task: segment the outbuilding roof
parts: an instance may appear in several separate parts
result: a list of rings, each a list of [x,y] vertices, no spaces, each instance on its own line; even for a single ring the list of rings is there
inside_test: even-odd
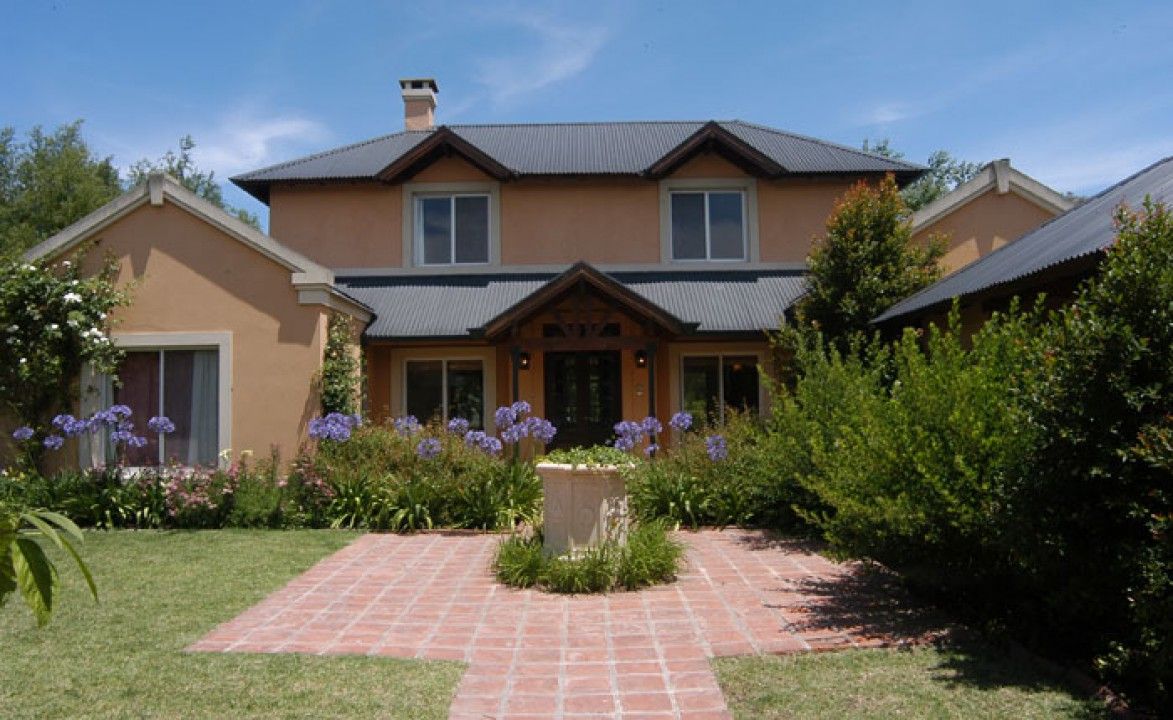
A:
[[[650,176],[662,161],[673,156],[674,151],[715,142],[759,167],[762,175],[894,172],[902,182],[916,178],[924,167],[822,140],[738,120],[726,121],[673,121],[543,124],[447,125],[423,131],[403,131],[234,176],[231,181],[263,201],[267,200],[269,184],[277,182],[345,181],[389,179],[384,172],[401,160],[427,149],[428,144],[446,140],[459,142],[511,176],[544,175],[611,175]]]
[[[873,321],[879,323],[922,312],[958,297],[970,296],[1103,251],[1115,241],[1114,210],[1123,203],[1138,209],[1147,196],[1157,201],[1173,204],[1173,157],[1168,157],[1142,170],[1065,213],[1056,217],[1032,231],[898,303]]]
[[[367,339],[476,338],[491,321],[565,274],[553,273],[504,273],[500,274],[416,275],[338,278],[336,282],[345,293],[375,310],[376,317],[366,330]],[[665,316],[675,318],[700,334],[751,333],[777,328],[784,312],[807,290],[802,272],[778,270],[598,272],[591,270],[620,284]]]

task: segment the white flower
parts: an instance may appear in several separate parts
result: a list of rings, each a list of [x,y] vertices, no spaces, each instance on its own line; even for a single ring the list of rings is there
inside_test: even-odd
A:
[[[19,360],[20,364],[25,364],[27,363],[27,359],[23,357],[22,356]]]
[[[67,319],[67,324],[71,327],[77,329],[79,322],[73,319],[69,319],[68,321]]]
[[[61,263],[62,267],[67,268],[71,267],[72,265],[71,261],[66,260]]]
[[[70,283],[71,286],[77,286],[79,283],[79,281],[75,279],[76,280],[72,280]]]
[[[105,318],[106,320],[106,313],[102,312],[100,313],[99,314],[99,318],[104,320]]]
[[[14,325],[10,325],[7,329],[9,333],[14,333],[18,332],[20,328],[17,325],[13,324]]]
[[[22,266],[22,269],[29,271],[35,270],[34,266],[30,264],[26,264]]]
[[[69,292],[64,295],[63,300],[68,303],[80,303],[82,299],[81,295],[73,292]]]
[[[55,323],[52,323],[47,326],[48,331],[54,332],[58,330],[59,326]]]

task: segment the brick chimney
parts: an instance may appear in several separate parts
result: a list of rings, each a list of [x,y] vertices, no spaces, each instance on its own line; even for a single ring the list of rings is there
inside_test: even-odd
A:
[[[439,87],[433,78],[405,78],[398,81],[401,87],[404,104],[405,122],[405,129],[409,131],[429,130],[434,127],[434,112],[436,105],[436,95]]]

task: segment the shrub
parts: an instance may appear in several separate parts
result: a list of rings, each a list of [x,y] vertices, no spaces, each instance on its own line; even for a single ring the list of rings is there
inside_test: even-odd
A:
[[[595,547],[582,549],[575,553],[561,556],[548,556],[543,552],[541,535],[526,539],[516,534],[501,542],[494,563],[494,571],[499,581],[514,587],[540,587],[552,592],[573,594],[606,592],[620,588],[630,590],[670,581],[675,578],[684,550],[683,545],[670,537],[666,523],[649,522],[635,525],[631,528],[626,543],[607,542]]]

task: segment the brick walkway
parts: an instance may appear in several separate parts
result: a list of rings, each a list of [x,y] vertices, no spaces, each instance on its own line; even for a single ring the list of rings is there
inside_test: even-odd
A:
[[[495,583],[489,568],[498,535],[365,535],[188,648],[195,651],[318,653],[458,660],[469,664],[450,709],[450,718],[726,718],[731,717],[708,662],[709,657],[758,653],[784,653],[886,644],[924,632],[927,616],[897,593],[890,578],[849,564],[835,564],[794,541],[782,541],[754,531],[730,530],[680,534],[689,546],[687,566],[676,583],[639,592],[573,597],[510,589]]]

